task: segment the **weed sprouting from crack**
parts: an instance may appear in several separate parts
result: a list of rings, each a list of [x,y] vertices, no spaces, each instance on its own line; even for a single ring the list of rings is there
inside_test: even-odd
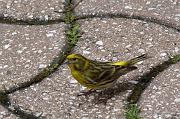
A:
[[[2,106],[3,106],[11,112],[16,115],[24,119],[27,118],[27,119],[31,118],[35,119],[40,117],[37,117],[32,114],[27,113],[27,112],[20,109],[19,106],[11,105],[9,99],[8,94],[14,93],[16,91],[21,90],[25,88],[27,88],[34,84],[36,84],[40,82],[47,77],[57,70],[59,66],[63,63],[66,57],[72,50],[78,41],[78,40],[81,36],[79,30],[80,26],[77,22],[76,24],[76,16],[75,16],[73,11],[74,9],[72,0],[66,0],[65,5],[65,13],[64,11],[65,16],[63,20],[61,21],[65,21],[65,23],[70,27],[67,27],[66,34],[65,33],[66,39],[66,43],[59,54],[58,57],[54,58],[54,59],[50,64],[49,66],[45,68],[39,73],[28,81],[26,82],[20,83],[15,85],[11,87],[7,90],[1,91],[0,89],[0,102]],[[23,21],[18,21],[10,19],[13,20],[9,22],[17,22],[26,23]],[[34,21],[33,23],[29,22],[26,24],[34,24],[38,23]],[[40,23],[43,24],[44,24],[44,22]],[[73,6],[73,10],[72,8]],[[10,108],[11,107],[13,108]]]
[[[140,115],[138,114],[140,114],[140,110],[136,104],[131,104],[126,107],[127,110],[125,114],[126,119],[141,119]]]
[[[70,29],[66,32],[67,40],[70,45],[76,45],[78,41],[78,40],[81,36],[80,32],[79,31],[80,25],[78,23],[74,23]]]
[[[8,90],[0,90],[0,104],[2,105],[14,114],[19,115],[19,117],[25,118],[29,116],[35,118],[37,117],[30,114],[29,114],[25,111],[24,111],[17,106],[13,105],[11,105],[8,94],[14,93],[15,91],[20,90],[27,88],[32,85],[40,82],[45,78],[47,77],[57,70],[59,66],[63,63],[66,57],[72,50],[78,41],[81,36],[80,30],[80,26],[77,22],[77,20],[92,18],[119,18],[136,19],[148,22],[150,22],[158,24],[165,26],[169,28],[173,28],[179,32],[180,31],[179,26],[169,23],[169,24],[164,21],[153,18],[148,17],[131,15],[125,14],[98,14],[90,15],[76,16],[74,13],[74,8],[83,0],[81,0],[76,4],[74,6],[73,0],[65,0],[64,7],[64,12],[63,10],[64,17],[62,18],[57,19],[45,20],[37,18],[33,19],[20,20],[12,17],[4,17],[2,14],[0,17],[0,23],[10,24],[27,25],[45,25],[58,23],[63,22],[67,25],[65,33],[66,39],[66,43],[62,49],[62,50],[58,55],[50,64],[49,66],[44,69],[34,77],[30,79],[30,81],[18,84],[15,86],[10,87]],[[158,74],[166,69],[171,65],[176,63],[180,61],[180,55],[176,55],[165,62],[157,66],[152,68],[150,72],[143,75],[139,80],[139,82],[135,87],[131,95],[129,96],[128,101],[131,105],[137,103],[143,91],[153,79],[153,77],[157,76]],[[130,115],[133,114],[138,115],[139,111],[135,106],[129,106],[128,110],[129,109],[133,109],[127,111],[126,115]],[[8,107],[14,107],[15,110],[11,110],[13,109]],[[128,118],[126,119],[130,119],[132,118]]]
[[[154,78],[160,73],[162,72],[172,65],[177,63],[180,62],[180,54],[170,57],[168,58],[170,59],[154,67],[147,73],[146,73],[142,76],[140,78],[138,81],[139,81],[134,87],[133,91],[132,92],[129,96],[127,100],[128,103],[127,104],[125,116],[126,116],[126,119],[141,119],[140,115],[139,117],[140,110],[141,109],[139,109],[137,104],[141,96],[141,95],[143,92]]]
[[[180,62],[180,54],[176,55],[168,58],[170,59],[166,61],[165,61],[162,63],[150,69],[150,71],[146,73],[138,79],[138,83],[135,86],[131,94],[128,98],[128,102],[131,103],[137,103],[140,97],[144,90],[157,75],[165,70],[172,65],[178,63],[176,62]]]
[[[63,50],[59,53],[58,57],[54,58],[53,60],[48,67],[45,68],[39,73],[34,77],[30,79],[30,81],[22,83],[16,84],[16,86],[13,86],[8,89],[5,93],[8,94],[14,93],[15,91],[23,89],[28,87],[41,81],[45,78],[47,77],[57,70],[59,66],[63,63],[66,57],[71,51],[74,47],[78,41],[79,38],[81,37],[80,32],[79,30],[80,26],[77,22],[76,24],[75,16],[72,8],[72,0],[66,0],[67,3],[65,5],[65,15],[64,19],[65,23],[67,23],[69,27],[67,28],[66,33],[66,43],[62,49]]]

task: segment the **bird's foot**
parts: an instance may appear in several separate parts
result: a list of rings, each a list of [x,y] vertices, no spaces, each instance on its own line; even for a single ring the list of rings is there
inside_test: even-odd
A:
[[[91,89],[87,91],[81,91],[78,95],[77,93],[78,98],[80,96],[87,96],[97,91],[95,89]]]

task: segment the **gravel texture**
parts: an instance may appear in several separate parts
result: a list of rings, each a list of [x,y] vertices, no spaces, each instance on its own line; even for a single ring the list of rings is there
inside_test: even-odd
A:
[[[55,11],[63,12],[63,4],[64,0],[1,0],[0,3],[0,14],[6,17],[6,16],[13,17],[19,19],[27,19],[27,18],[31,19],[36,18],[40,18],[42,20],[48,20],[54,18],[58,18],[62,15],[54,12]]]
[[[169,22],[173,22],[177,25],[180,25],[180,1],[178,0],[83,0],[83,2],[78,6],[76,10],[77,14],[86,14],[105,13],[125,13],[133,15],[139,15],[144,16],[157,18],[161,20],[165,20]]]
[[[0,25],[1,34],[0,32],[1,40],[1,46],[0,53],[1,57],[0,62],[0,78],[1,84],[6,86],[6,88],[16,83],[25,81],[29,80],[29,78],[36,75],[41,69],[46,67],[58,53],[64,44],[64,28],[63,30],[64,25],[63,24],[47,26],[17,26],[1,24]]]
[[[162,26],[157,24],[144,22],[139,20],[119,18],[108,19],[102,18],[95,18],[91,19],[79,20],[83,34],[73,52],[82,54],[90,59],[102,61],[111,61],[126,60],[145,53],[152,57],[136,65],[138,69],[120,78],[114,88],[93,94],[87,97],[83,96],[77,98],[77,94],[81,91],[84,90],[70,74],[70,70],[66,65],[62,65],[56,72],[41,82],[26,89],[10,94],[10,98],[13,104],[19,105],[22,109],[26,109],[35,112],[40,113],[48,119],[74,118],[85,119],[93,119],[97,118],[104,119],[124,119],[124,105],[126,100],[132,89],[133,81],[146,72],[152,67],[168,59],[169,54],[180,54],[180,33],[176,30]],[[17,83],[26,81],[37,74],[43,68],[49,64],[58,53],[64,44],[64,35],[65,25],[61,23],[52,25],[42,26],[24,26],[0,24],[0,57],[0,87],[4,85],[8,88]],[[179,89],[180,85],[179,78],[180,80],[180,63],[177,63],[161,73],[155,78],[144,92],[139,102],[141,109],[141,116],[145,119],[180,119],[180,93]],[[137,0],[132,1],[104,0],[84,0],[75,10],[77,14],[98,13],[116,13],[120,12],[125,13],[135,13],[139,15],[144,15],[154,17],[172,22],[179,26],[180,21],[179,0],[157,0],[149,1],[145,0],[141,2]],[[59,1],[16,1],[5,1],[0,1],[0,8],[3,15],[8,11],[7,15],[14,16],[20,18],[28,17],[27,14],[35,16],[44,16],[51,14],[52,11],[62,9],[62,3]],[[17,117],[6,110],[4,107],[0,106],[0,119],[16,119]],[[17,6],[22,6],[21,11]],[[110,94],[115,91],[114,95]]]

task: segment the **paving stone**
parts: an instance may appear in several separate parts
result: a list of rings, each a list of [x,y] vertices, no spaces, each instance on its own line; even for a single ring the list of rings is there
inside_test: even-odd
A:
[[[80,21],[81,25],[82,32],[84,32],[84,33],[80,41],[77,46],[77,51],[81,54],[88,56],[91,55],[92,59],[111,60],[114,56],[115,60],[122,58],[120,59],[129,59],[136,56],[144,53],[148,53],[149,55],[155,57],[150,60],[158,60],[153,62],[154,64],[160,60],[164,60],[168,59],[168,54],[178,54],[180,53],[179,49],[180,41],[180,37],[179,39],[180,34],[175,30],[164,27],[156,24],[144,22],[139,20],[129,20],[121,18],[119,19],[101,19],[97,18],[99,19],[83,20]],[[158,59],[153,59],[156,58]]]
[[[118,108],[123,106],[123,102],[121,100],[125,97],[118,96],[116,97],[120,100],[115,100],[115,98],[110,99],[107,105],[101,104],[96,104],[94,103],[95,99],[97,96],[93,96],[93,95],[87,98],[83,97],[76,97],[79,92],[79,88],[80,88],[77,82],[72,83],[71,80],[74,80],[71,76],[67,66],[62,66],[58,71],[49,78],[46,79],[40,83],[22,91],[19,91],[11,95],[12,102],[14,102],[19,105],[25,109],[33,110],[33,112],[36,112],[43,113],[42,116],[44,116],[49,119],[64,118],[90,118],[88,117],[95,118],[105,118],[105,117],[109,118],[113,117],[115,118],[122,117],[123,113],[123,108]],[[123,94],[125,93],[120,93]]]
[[[101,18],[80,20],[81,30],[84,33],[73,52],[82,54],[90,59],[102,61],[111,61],[126,60],[145,53],[153,57],[137,64],[138,69],[120,78],[115,86],[112,90],[104,91],[103,94],[99,93],[92,94],[88,97],[77,97],[77,95],[83,88],[72,77],[69,69],[66,65],[62,65],[57,71],[43,81],[24,90],[18,91],[9,95],[13,104],[19,105],[22,109],[26,109],[40,113],[48,119],[67,118],[84,118],[82,119],[95,118],[109,119],[111,118],[124,119],[124,102],[131,91],[132,82],[149,70],[152,67],[168,59],[168,54],[180,54],[180,35],[178,31],[157,24],[145,22],[138,20],[119,18],[109,19]],[[52,61],[64,44],[64,24],[58,24],[47,26],[20,26],[0,24],[1,35],[0,50],[0,78],[1,86],[5,85],[8,88],[16,83],[27,81],[34,76],[43,68]],[[173,65],[156,77],[142,95],[140,102],[142,109],[141,116],[145,119],[160,119],[179,118],[179,79],[179,63],[174,65]],[[179,26],[179,1],[175,0],[147,1],[126,1],[110,0],[112,1],[103,0],[99,1],[95,0],[84,1],[76,8],[76,13],[79,14],[110,12],[116,13],[120,12],[125,13],[135,13],[139,15],[146,15],[175,23]],[[3,14],[6,13],[11,16],[22,18],[30,16],[45,16],[51,14],[56,8],[61,10],[61,6],[55,1],[12,1],[0,1],[0,8]],[[6,110],[4,107],[0,106],[0,118],[15,119],[17,117]],[[114,96],[108,97],[112,91],[116,92]],[[104,101],[107,101],[105,106]],[[49,7],[44,7],[49,5]]]
[[[75,52],[78,53],[83,54],[87,57],[103,61],[107,61],[111,60],[113,61],[129,59],[140,54],[146,53],[153,58],[151,58],[138,65],[139,70],[130,73],[124,76],[119,80],[135,80],[138,76],[142,75],[146,72],[153,66],[155,66],[164,61],[168,60],[168,54],[176,55],[174,54],[180,54],[179,47],[180,49],[180,35],[176,30],[166,28],[156,24],[148,23],[137,20],[115,19],[93,19],[85,22],[84,20],[80,21],[82,30],[84,33],[80,43],[78,43],[77,48]],[[151,105],[153,108],[146,113],[146,111],[141,111],[144,119],[156,119],[155,114],[162,116],[162,118],[168,117],[166,116],[170,114],[173,115],[179,115],[179,105],[178,101],[179,97],[179,89],[178,91],[179,83],[178,78],[179,74],[178,70],[179,64],[177,64],[167,69],[167,75],[164,75],[156,77],[149,88],[145,92],[142,96],[142,106],[144,110],[146,109],[148,105]],[[157,85],[161,94],[156,95],[157,91],[152,88]],[[161,105],[157,108],[158,102],[161,102]],[[152,95],[152,98],[147,95]],[[119,100],[117,97],[115,101]],[[125,94],[120,96],[126,96]],[[165,97],[162,99],[163,95]],[[150,93],[155,92],[152,94]],[[155,102],[154,97],[156,100]]]
[[[64,26],[63,24],[47,26],[19,26],[0,24],[0,28],[1,32],[0,34],[1,38],[0,47],[1,45],[0,52],[0,57],[1,55],[0,64],[0,75],[1,87],[3,84],[7,88],[17,83],[23,82],[36,75],[41,69],[46,67],[58,53],[63,46],[64,44]]]
[[[11,113],[7,111],[9,110],[7,110],[2,106],[0,104],[0,119],[2,119],[6,117],[7,116],[8,118],[11,114]],[[15,119],[15,116],[14,117]]]
[[[20,19],[25,19],[29,18],[31,19],[36,18],[40,18],[42,20],[48,20],[53,18],[58,18],[63,15],[62,14],[58,14],[53,11],[57,11],[62,12],[63,10],[64,5],[63,4],[64,0],[37,0],[39,1],[33,0],[1,0],[0,3],[0,14],[3,14],[5,16],[9,16]]]
[[[180,95],[179,91],[180,83],[180,76],[179,78],[180,71],[179,66],[180,68],[180,63],[177,63],[158,75],[156,78],[154,78],[152,82],[143,94],[141,99],[139,103],[140,103],[142,112],[141,113],[143,118],[146,119],[179,119],[180,117],[180,110],[179,112],[180,106],[180,101],[179,103]]]
[[[82,54],[91,59],[94,59],[102,61],[109,61],[126,60],[134,57],[144,53],[147,53],[153,57],[137,65],[139,69],[121,77],[116,85],[121,85],[123,86],[126,82],[135,80],[144,73],[148,71],[150,67],[154,66],[168,59],[167,54],[162,56],[162,53],[166,53],[176,54],[180,52],[174,49],[179,46],[179,33],[172,29],[168,29],[164,27],[150,23],[146,23],[138,20],[114,19],[94,19],[86,21],[83,20],[79,21],[81,25],[81,29],[84,33],[81,39],[78,43],[73,53],[78,53]],[[83,97],[76,97],[77,93],[84,88],[79,86],[77,82],[73,79],[67,66],[63,64],[59,70],[50,77],[46,79],[40,83],[32,86],[28,88],[23,91],[19,91],[11,95],[12,101],[24,108],[32,110],[35,112],[42,112],[45,117],[54,119],[57,118],[83,118],[87,117],[98,118],[124,118],[124,102],[131,91],[131,89],[125,89],[121,91],[117,94],[108,99],[106,105],[99,103],[99,94],[94,94],[87,98]],[[100,99],[107,98],[106,96],[100,96]],[[178,110],[176,107],[174,109]],[[147,112],[142,112],[143,114]],[[151,47],[147,46],[151,45]]]
[[[80,4],[76,9],[77,14],[86,14],[105,13],[127,13],[131,15],[147,16],[157,18],[161,20],[165,20],[168,22],[172,22],[177,25],[180,25],[180,1],[178,0],[137,0],[83,0]]]

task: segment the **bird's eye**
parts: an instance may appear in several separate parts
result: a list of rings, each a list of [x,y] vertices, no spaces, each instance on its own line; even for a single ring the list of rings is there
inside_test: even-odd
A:
[[[77,59],[78,58],[73,58],[72,61],[76,61]]]

